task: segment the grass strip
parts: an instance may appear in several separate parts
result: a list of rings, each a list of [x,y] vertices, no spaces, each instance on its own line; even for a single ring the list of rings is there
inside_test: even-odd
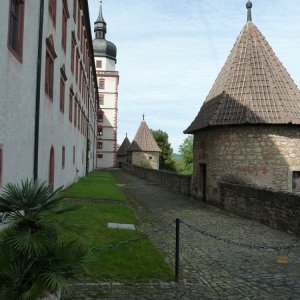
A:
[[[91,199],[115,200],[116,201],[125,201],[126,198],[119,186],[116,185],[116,182],[112,174],[108,172],[104,172],[94,171],[89,174],[89,175],[85,177],[80,179],[77,183],[72,184],[71,186],[64,190],[63,194],[65,198]]]
[[[137,281],[154,280],[171,280],[173,275],[171,269],[165,262],[162,256],[151,243],[148,238],[137,242],[124,245],[117,248],[98,251],[94,251],[96,259],[91,269],[90,277],[97,280],[133,280]],[[63,217],[70,217],[83,223],[83,234],[87,237],[79,237],[89,248],[100,248],[107,245],[113,244],[137,237],[145,235],[139,231],[135,231],[120,229],[107,229],[107,222],[134,224],[137,225],[138,221],[131,208],[120,206],[98,205],[93,203],[89,203],[87,199],[86,204],[76,204],[79,209],[66,213]],[[77,236],[71,235],[68,231],[64,231],[60,238],[63,240],[73,239]],[[71,200],[65,202],[65,205],[75,205]]]

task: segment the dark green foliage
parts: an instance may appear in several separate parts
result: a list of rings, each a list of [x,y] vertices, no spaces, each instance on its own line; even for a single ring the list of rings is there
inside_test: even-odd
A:
[[[175,171],[175,164],[173,158],[172,160],[172,155],[173,149],[172,149],[168,139],[169,138],[167,133],[161,130],[152,130],[151,128],[151,132],[155,140],[162,151],[160,155],[159,161],[160,169],[163,170],[171,171]]]
[[[60,194],[61,188],[51,193],[47,184],[43,182],[27,180],[20,185],[16,184],[8,184],[3,190],[0,196],[0,213],[3,213],[3,218],[4,223],[9,223],[9,227],[2,232],[0,236],[0,299],[36,299],[46,294],[67,289],[67,280],[71,278],[87,265],[89,258],[88,250],[75,240],[66,242],[60,241],[58,237],[61,230],[72,229],[73,232],[78,230],[81,225],[76,222],[70,222],[65,218],[58,222],[53,221],[53,216],[64,214],[75,209],[75,206],[64,207],[58,205],[62,199]]]
[[[190,135],[188,137],[184,139],[183,143],[179,146],[179,151],[182,157],[182,162],[179,167],[180,169],[179,171],[181,174],[190,175],[193,173],[193,137],[194,136]]]

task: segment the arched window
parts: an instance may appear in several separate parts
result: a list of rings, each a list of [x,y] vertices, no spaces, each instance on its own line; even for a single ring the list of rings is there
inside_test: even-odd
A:
[[[54,174],[55,170],[54,166],[55,166],[54,150],[52,145],[50,152],[49,167],[49,184],[51,191],[53,191],[54,185]]]

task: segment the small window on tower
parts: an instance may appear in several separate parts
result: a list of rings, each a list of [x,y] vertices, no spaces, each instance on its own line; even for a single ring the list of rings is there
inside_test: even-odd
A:
[[[98,68],[102,68],[102,61],[101,60],[97,60],[96,63],[96,67]]]
[[[96,156],[100,159],[102,159],[103,158],[103,154],[99,154]]]
[[[98,122],[102,123],[103,121],[103,114],[101,113],[99,114],[98,115]]]
[[[105,89],[105,80],[104,79],[100,79],[99,82],[99,89]]]
[[[103,128],[98,128],[98,136],[103,136]]]
[[[102,142],[98,142],[97,144],[97,148],[100,149],[102,149],[103,145]]]
[[[104,96],[105,95],[101,94],[99,96],[99,105],[104,105]]]

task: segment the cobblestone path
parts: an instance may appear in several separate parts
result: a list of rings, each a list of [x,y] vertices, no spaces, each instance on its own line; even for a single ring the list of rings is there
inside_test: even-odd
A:
[[[181,224],[180,282],[176,284],[172,282],[132,283],[101,283],[79,284],[74,287],[76,292],[71,299],[232,299],[300,299],[300,239],[286,233],[272,229],[254,221],[247,220],[207,205],[196,202],[187,197],[171,192],[164,188],[132,175],[119,171],[114,173],[120,183],[125,185],[123,189],[139,217],[142,222],[141,229],[149,233],[154,229],[179,217],[184,221],[200,229],[229,240],[258,245],[276,246],[297,245],[289,253],[289,263],[284,265],[276,263],[277,251],[251,249],[229,244],[193,231]],[[151,236],[152,241],[164,255],[167,262],[174,266],[175,225],[171,225],[165,230]],[[286,250],[278,254],[288,255]]]

